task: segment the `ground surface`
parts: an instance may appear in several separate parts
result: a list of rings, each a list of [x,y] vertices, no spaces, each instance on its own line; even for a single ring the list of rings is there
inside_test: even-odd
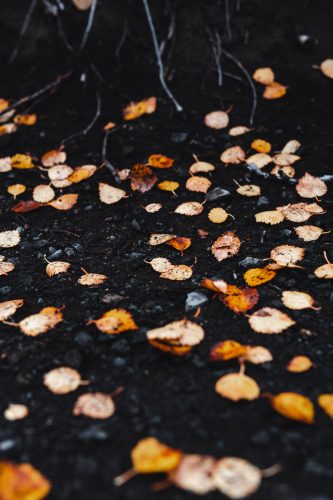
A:
[[[1,157],[27,151],[37,158],[76,131],[86,127],[96,111],[96,90],[102,99],[102,115],[86,137],[80,136],[67,144],[68,164],[101,163],[103,125],[109,120],[121,122],[121,110],[129,101],[155,95],[159,98],[157,112],[131,124],[110,137],[107,157],[117,169],[130,167],[155,152],[175,158],[174,170],[158,172],[159,177],[181,181],[178,198],[155,188],[144,196],[137,193],[111,207],[98,200],[98,181],[114,184],[111,173],[104,168],[87,181],[65,191],[79,193],[79,202],[70,212],[58,212],[49,208],[21,215],[10,212],[13,201],[5,189],[18,181],[32,187],[41,181],[41,171],[14,171],[1,175],[1,230],[22,228],[22,244],[2,252],[17,268],[1,279],[1,300],[25,298],[25,304],[14,317],[16,321],[49,305],[64,306],[64,323],[35,340],[6,325],[1,326],[0,351],[1,410],[10,402],[22,402],[31,409],[28,419],[11,423],[1,417],[0,442],[1,457],[17,461],[28,461],[38,468],[54,483],[50,499],[180,499],[196,497],[173,488],[153,494],[150,489],[153,478],[136,478],[117,490],[111,479],[130,466],[129,451],[140,438],[150,435],[187,452],[242,456],[262,468],[281,463],[282,472],[264,482],[255,499],[325,500],[331,497],[333,474],[333,422],[317,407],[316,423],[310,427],[276,415],[265,399],[235,404],[214,393],[214,383],[220,375],[238,370],[237,362],[211,364],[207,358],[212,344],[228,338],[269,347],[275,361],[258,367],[249,364],[246,373],[257,380],[263,392],[296,391],[313,399],[333,389],[332,292],[329,282],[315,278],[312,271],[323,263],[323,249],[333,259],[331,234],[322,235],[318,241],[307,244],[296,238],[291,221],[272,228],[255,223],[253,213],[300,200],[292,184],[272,178],[266,179],[248,173],[243,165],[224,168],[218,158],[227,146],[239,144],[247,151],[254,137],[264,137],[278,151],[289,139],[298,139],[302,145],[296,177],[307,171],[315,175],[331,174],[333,149],[331,116],[332,82],[311,67],[332,55],[332,3],[320,0],[300,2],[230,2],[232,41],[224,34],[222,43],[252,72],[257,66],[273,66],[278,79],[289,87],[286,97],[274,102],[259,100],[253,133],[231,140],[226,131],[215,132],[203,126],[203,116],[209,111],[232,105],[231,125],[248,125],[252,96],[242,74],[232,62],[222,58],[223,70],[243,78],[242,82],[226,76],[220,90],[204,24],[214,26],[225,34],[224,3],[207,2],[203,11],[197,2],[171,2],[154,14],[159,32],[166,36],[171,11],[176,14],[176,32],[166,48],[169,84],[186,111],[177,114],[159,86],[151,42],[141,3],[100,2],[86,51],[79,57],[67,50],[58,34],[55,18],[38,5],[13,65],[6,65],[26,11],[19,1],[1,2],[1,97],[14,99],[27,95],[73,68],[75,73],[53,93],[45,95],[33,109],[40,117],[37,125],[0,138]],[[311,292],[322,309],[289,312],[298,324],[280,336],[261,336],[252,332],[245,317],[236,315],[206,291],[208,300],[197,320],[206,331],[206,339],[188,357],[177,359],[147,345],[145,330],[194,313],[185,311],[186,296],[193,291],[203,291],[198,284],[203,277],[221,276],[227,281],[243,285],[244,258],[265,259],[273,247],[284,242],[305,247],[304,270],[282,270],[273,282],[276,287]],[[94,390],[112,393],[120,385],[126,389],[117,399],[117,413],[107,421],[96,421],[70,415],[74,402],[86,388],[59,398],[41,384],[44,372],[61,365],[76,367]],[[206,209],[199,217],[187,218],[172,213],[180,201],[203,201],[204,195],[189,193],[184,187],[193,153],[217,166],[212,178],[214,187],[220,186],[232,193],[227,197],[206,204],[210,207],[222,206],[235,216],[220,227],[208,222]],[[118,305],[131,311],[141,330],[113,337],[102,334],[84,322]],[[181,282],[162,280],[144,261],[159,256],[167,257],[175,263],[195,264],[192,280]],[[219,233],[234,228],[243,243],[237,257],[218,264],[208,249]],[[170,247],[149,247],[146,240],[152,232],[173,233],[192,238],[192,246],[182,257]],[[63,28],[72,44],[79,45],[87,17],[70,8],[63,17]],[[76,283],[81,267],[110,276],[109,282],[96,288],[85,288]],[[266,201],[237,196],[233,179],[243,182],[244,176],[261,187]],[[300,376],[286,372],[286,364],[296,353],[310,356],[316,367]],[[71,272],[55,278],[46,277],[43,255],[71,262]],[[260,288],[260,306],[282,307],[279,290],[268,284]],[[330,184],[328,193],[321,202],[327,213],[310,221],[327,230],[332,226]],[[159,201],[164,208],[156,214],[147,214],[141,206]],[[297,37],[303,33],[313,36],[319,44],[302,46]],[[198,228],[208,231],[207,240],[197,237]],[[98,79],[90,67],[93,63],[103,79]]]

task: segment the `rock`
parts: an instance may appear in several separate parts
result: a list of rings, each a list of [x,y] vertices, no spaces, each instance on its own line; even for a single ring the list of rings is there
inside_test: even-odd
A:
[[[229,191],[219,187],[216,187],[209,191],[206,196],[207,201],[214,201],[224,197],[230,196],[230,192]]]
[[[262,259],[254,258],[256,257],[250,257],[250,256],[245,258],[239,262],[239,266],[244,268],[252,266],[256,266],[259,265],[262,261]]]
[[[196,291],[189,293],[186,298],[185,306],[185,310],[188,311],[192,309],[195,309],[205,303],[209,301],[206,295],[202,292],[194,292]]]

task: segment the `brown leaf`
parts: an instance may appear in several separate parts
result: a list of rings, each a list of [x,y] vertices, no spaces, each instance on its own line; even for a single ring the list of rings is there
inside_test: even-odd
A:
[[[250,288],[246,287],[242,288],[232,285],[228,285],[226,295],[220,296],[220,300],[230,309],[236,313],[245,313],[256,305],[259,299],[259,294],[255,288]]]
[[[206,115],[204,119],[204,122],[207,127],[217,130],[219,130],[227,127],[229,123],[229,117],[227,113],[223,111],[214,111],[207,114]]]
[[[149,191],[156,183],[158,179],[156,175],[151,168],[143,164],[135,164],[131,169],[130,175],[131,181],[131,187],[133,191],[137,190],[143,193]]]
[[[211,250],[216,259],[220,262],[237,254],[240,248],[241,243],[238,237],[232,232],[227,232],[218,237],[212,245]]]
[[[303,177],[299,180],[296,186],[296,190],[299,195],[304,198],[315,198],[324,195],[327,191],[327,186],[319,177],[315,177],[307,173],[305,173]]]
[[[270,255],[271,259],[281,266],[291,267],[299,261],[303,259],[304,255],[304,248],[298,247],[291,245],[279,245],[272,250]]]
[[[82,415],[94,419],[106,419],[111,417],[115,412],[115,405],[112,397],[106,394],[99,392],[93,393],[88,393],[80,395],[75,404],[73,411],[73,415],[78,416]]]
[[[64,211],[69,210],[77,203],[78,198],[78,194],[71,193],[73,194],[66,194],[61,196],[53,201],[49,202],[48,205],[58,210]]]
[[[256,467],[246,460],[234,457],[224,457],[217,462],[213,470],[213,478],[216,488],[225,496],[235,499],[242,498],[252,495],[259,487],[261,483],[262,475],[261,471]]]
[[[269,307],[265,307],[260,309],[249,316],[249,323],[251,327],[255,332],[265,334],[278,334],[295,324],[295,321],[290,318],[289,316],[282,312],[277,309]]]
[[[184,455],[176,469],[172,470],[168,475],[168,479],[177,487],[190,492],[201,495],[207,494],[215,489],[215,484],[213,480],[212,474],[216,461],[216,460],[209,456],[192,454],[190,455]]]
[[[243,149],[239,146],[235,146],[225,150],[221,155],[220,158],[221,161],[226,164],[238,164],[244,161],[245,161],[245,153]]]
[[[43,204],[35,201],[33,200],[27,200],[25,201],[21,201],[11,208],[11,211],[18,213],[22,213],[32,211],[37,209],[43,206]]]

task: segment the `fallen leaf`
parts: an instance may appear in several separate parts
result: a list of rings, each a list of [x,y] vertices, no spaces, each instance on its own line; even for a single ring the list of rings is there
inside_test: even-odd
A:
[[[59,274],[68,272],[71,266],[71,264],[66,262],[60,261],[52,261],[54,262],[49,262],[46,267],[46,272],[49,277],[52,277]]]
[[[14,197],[14,199],[19,195],[25,192],[26,190],[26,186],[21,184],[16,184],[8,186],[7,191],[10,194]]]
[[[193,322],[184,319],[184,320],[175,321],[161,327],[153,329],[147,331],[147,339],[149,340],[170,341],[177,342],[177,345],[182,346],[193,346],[199,344],[203,340],[205,333],[201,326]]]
[[[297,393],[291,392],[284,392],[276,395],[271,399],[271,403],[273,407],[277,412],[286,417],[293,420],[300,421],[307,424],[312,424],[314,421],[314,407],[311,401],[306,397]]]
[[[94,323],[99,330],[104,333],[113,335],[132,330],[137,330],[138,328],[133,318],[131,313],[123,309],[112,309],[104,313],[102,317],[96,320],[89,320],[88,324]]]
[[[238,499],[252,495],[260,486],[262,478],[262,474],[260,470],[249,462],[243,459],[232,457],[225,457],[218,461],[213,469],[213,478],[216,488],[224,495],[230,498]]]
[[[151,168],[145,165],[141,164],[135,164],[131,169],[130,173],[131,183],[131,187],[133,191],[137,190],[144,193],[150,190],[156,183],[158,179],[156,175]]]
[[[149,263],[155,271],[160,272],[158,273],[164,272],[172,268],[174,266],[173,265],[169,260],[165,258],[158,257],[153,259]]]
[[[254,268],[247,270],[244,274],[244,279],[248,286],[255,287],[259,286],[267,282],[272,280],[276,275],[276,273],[274,270],[270,270],[266,268]]]
[[[65,194],[54,200],[48,203],[48,205],[58,210],[67,211],[65,210],[70,210],[77,202],[78,198],[78,194],[70,193],[72,194]]]
[[[265,307],[260,309],[249,316],[249,323],[251,327],[255,332],[265,334],[278,334],[290,327],[296,324],[288,315],[282,312],[277,309],[269,307]]]
[[[203,211],[204,207],[201,203],[192,201],[194,202],[186,202],[181,204],[175,209],[175,213],[176,213],[188,216],[194,216],[198,215]]]
[[[301,147],[301,143],[299,141],[295,140],[291,140],[286,143],[281,152],[283,153],[292,154],[296,153],[297,150]]]
[[[263,223],[273,225],[279,224],[279,223],[283,222],[284,218],[283,212],[275,210],[270,210],[272,211],[266,211],[255,214],[255,218],[257,223]]]
[[[173,192],[178,189],[180,185],[178,182],[174,181],[166,181],[168,180],[160,182],[157,186],[157,188],[161,190]]]
[[[272,157],[265,153],[256,153],[246,158],[245,162],[249,165],[254,164],[257,168],[261,169],[265,167],[267,165],[272,162]]]
[[[74,171],[70,166],[63,164],[58,164],[53,166],[48,169],[47,174],[51,182],[58,181],[68,181],[69,176],[71,176]],[[69,183],[68,185],[70,185],[70,181]],[[64,187],[66,187],[66,184],[65,185]]]
[[[0,136],[4,135],[9,134],[15,133],[17,130],[17,126],[14,124],[10,123],[6,123],[6,124],[0,126]],[[19,168],[30,168],[28,167],[16,167]]]
[[[315,276],[322,279],[333,279],[333,264],[329,263],[327,263],[315,269],[314,272]]]
[[[89,286],[94,286],[99,285],[103,283],[107,280],[108,280],[108,276],[101,274],[84,272],[84,273],[77,281],[80,285]]]
[[[0,321],[2,321],[6,320],[10,317],[15,314],[16,310],[22,306],[24,302],[24,300],[20,299],[15,299],[13,300],[6,301],[0,303]]]
[[[212,184],[210,180],[204,177],[198,176],[191,176],[186,182],[186,189],[193,192],[207,193]]]
[[[213,480],[212,474],[216,461],[216,460],[209,456],[191,454],[189,455],[183,455],[178,466],[168,474],[168,479],[176,486],[184,490],[192,492],[196,494],[203,495],[215,490],[215,484]]]
[[[220,262],[237,254],[240,248],[241,243],[238,237],[232,232],[227,232],[218,237],[212,245],[211,250],[216,259]]]
[[[67,158],[65,151],[57,150],[50,150],[43,155],[41,159],[43,166],[48,167],[52,167],[56,165],[61,164],[65,162]]]
[[[226,293],[227,291],[228,285],[224,280],[220,279],[212,279],[204,278],[200,283],[201,286],[218,293]]]
[[[204,122],[207,127],[217,130],[219,130],[227,127],[229,123],[229,117],[227,113],[223,111],[214,111],[207,114],[206,115],[204,119]]]
[[[263,98],[269,100],[278,99],[282,97],[286,94],[287,90],[286,86],[280,83],[276,82],[272,82],[272,83],[266,86],[263,94]]]
[[[281,166],[275,165],[273,169],[271,170],[271,174],[276,176],[276,177],[280,179],[284,177],[282,176],[288,176],[286,177],[293,178],[295,175],[295,169],[291,166]]]
[[[44,375],[43,380],[44,385],[53,393],[59,395],[67,394],[76,390],[82,383],[80,373],[76,370],[70,367],[63,367],[63,366],[51,370]]]
[[[225,222],[228,217],[229,214],[222,208],[221,207],[217,207],[212,209],[211,209],[208,214],[208,218],[211,222],[219,224]]]
[[[121,199],[126,197],[126,192],[123,190],[112,186],[105,183],[99,183],[99,197],[102,202],[106,204],[112,204],[116,203],[121,200]]]
[[[327,77],[331,79],[333,78],[333,59],[326,59],[321,63],[320,68],[321,72]]]
[[[13,120],[16,125],[20,125],[29,126],[35,125],[37,121],[37,115],[35,114],[19,114],[15,116]]]
[[[251,144],[251,148],[258,152],[259,153],[268,153],[270,152],[272,147],[270,143],[262,139],[255,139]]]
[[[258,385],[255,380],[248,376],[244,374],[240,373],[230,373],[223,376],[217,380],[215,387],[215,391],[220,395],[224,397],[233,401],[248,400],[254,400],[258,398],[260,394],[260,389]]]
[[[157,340],[148,340],[149,344],[158,349],[164,352],[166,352],[172,354],[176,356],[183,356],[188,354],[192,351],[193,347],[191,346],[181,346],[177,344],[159,341]]]
[[[0,496],[1,500],[42,500],[48,495],[51,489],[51,483],[36,469],[29,463],[16,464],[8,461],[0,461]]]
[[[50,185],[41,185],[43,184],[36,186],[33,191],[33,200],[38,203],[47,203],[53,200],[55,196],[55,192]]]
[[[29,413],[29,410],[27,406],[22,404],[14,404],[10,403],[4,412],[4,418],[9,421],[12,421],[21,420],[27,417]],[[1,495],[1,485],[0,488],[0,498],[2,498]],[[1,477],[1,471],[0,473],[0,479]],[[0,471],[1,469],[1,464],[0,466]],[[0,485],[1,483],[1,478],[0,480]]]
[[[236,190],[240,195],[249,197],[260,196],[261,192],[261,188],[259,186],[250,184],[246,184],[248,185],[239,186]]]
[[[21,240],[21,236],[18,230],[10,230],[8,231],[4,231],[0,232],[0,247],[3,248],[9,248],[17,246],[20,242]]]
[[[156,97],[151,97],[138,102],[132,102],[126,106],[123,110],[123,116],[126,121],[132,120],[137,118],[145,114],[151,114],[155,112],[157,105],[157,101]]]
[[[78,183],[87,179],[94,175],[98,168],[94,165],[84,165],[75,168],[73,173],[67,178],[69,182],[74,183]]]
[[[324,211],[318,204],[314,203],[310,204],[302,203],[295,204],[291,204],[286,206],[278,207],[275,209],[281,211],[286,219],[293,222],[304,222],[308,220],[312,215],[316,214],[320,214],[324,212]]]
[[[144,207],[145,211],[149,213],[155,213],[159,211],[162,207],[163,206],[159,203],[153,203],[149,204]]]
[[[112,397],[106,394],[99,392],[93,393],[88,393],[80,395],[76,402],[72,413],[76,416],[83,416],[88,417],[94,419],[106,419],[111,417],[115,412],[115,405]]]
[[[313,308],[315,301],[312,296],[304,292],[294,291],[283,291],[281,299],[284,305],[290,309],[297,310],[302,310],[308,308]]]
[[[159,234],[155,233],[151,235],[149,239],[149,245],[155,246],[163,244],[169,241],[173,238],[175,237],[175,235],[167,234]]]
[[[160,278],[167,279],[175,281],[181,281],[189,279],[192,275],[193,273],[192,268],[186,265],[173,265],[172,267],[164,271],[160,274]]]
[[[298,237],[302,239],[307,242],[316,240],[320,237],[324,230],[319,227],[311,225],[305,225],[303,226],[299,226],[294,228],[295,231]]]
[[[229,135],[232,136],[238,136],[242,135],[251,131],[252,129],[249,128],[245,126],[235,126],[229,130]]]
[[[284,153],[280,153],[275,155],[274,155],[272,159],[275,164],[279,166],[289,166],[293,164],[301,159],[300,156],[294,154]]]
[[[12,170],[11,159],[10,157],[3,157],[5,158],[0,158],[0,173],[5,173],[11,170]]]
[[[221,161],[226,164],[238,164],[244,161],[245,161],[245,153],[243,149],[239,146],[235,146],[225,150],[221,155],[220,158]]]
[[[190,166],[189,172],[193,175],[199,173],[207,173],[215,170],[215,166],[210,163],[198,160]]]
[[[263,85],[268,85],[273,83],[275,79],[275,76],[273,70],[269,67],[262,67],[264,68],[260,68],[256,69],[252,76],[253,79],[257,82]]]
[[[29,316],[20,321],[18,325],[23,333],[28,336],[37,336],[44,333],[53,328],[60,322],[62,321],[62,314],[59,309],[49,307],[41,310],[40,313]]]
[[[144,474],[168,472],[176,468],[179,464],[183,454],[178,450],[168,447],[152,437],[141,439],[132,450],[131,457],[133,468],[138,474]]]
[[[0,276],[3,275],[7,275],[15,269],[15,265],[13,263],[9,262],[0,262]]]
[[[262,364],[267,362],[271,362],[273,359],[273,357],[270,351],[266,348],[262,346],[246,346],[246,350],[244,356],[243,355],[244,360],[252,363],[253,364]]]
[[[328,416],[333,419],[333,394],[322,394],[318,396],[318,402],[319,406],[323,409]]]
[[[298,247],[291,245],[280,245],[271,250],[270,258],[282,266],[291,267],[299,261],[303,259],[304,255],[304,248]]]
[[[299,195],[304,198],[314,198],[322,196],[327,192],[327,186],[319,177],[315,177],[307,173],[305,173],[303,177],[299,180],[296,186],[296,190]]]
[[[236,313],[245,313],[256,305],[259,299],[259,294],[255,288],[241,288],[232,285],[228,285],[226,295],[220,296],[220,300],[231,310]]]
[[[186,237],[174,237],[168,241],[167,244],[171,246],[177,250],[181,252],[185,251],[187,249],[191,246],[191,239]]]
[[[91,6],[93,2],[93,0],[72,0],[73,4],[75,5],[78,10],[84,11],[90,9]]]
[[[210,359],[214,361],[226,361],[244,356],[246,352],[247,347],[234,340],[226,340],[214,345],[210,352]]]
[[[29,155],[21,154],[17,154],[11,157],[11,165],[13,168],[24,169],[29,169],[34,167],[32,160],[32,159]]]
[[[174,163],[174,160],[166,156],[159,154],[153,154],[148,157],[148,165],[151,167],[163,169],[172,167]]]
[[[288,364],[287,369],[289,372],[296,373],[302,373],[307,371],[314,366],[313,365],[313,364],[309,357],[300,355],[298,356],[294,356]]]
[[[43,204],[36,202],[33,200],[24,200],[26,201],[21,201],[11,208],[11,211],[18,213],[22,213],[32,211],[37,209],[43,206]]]

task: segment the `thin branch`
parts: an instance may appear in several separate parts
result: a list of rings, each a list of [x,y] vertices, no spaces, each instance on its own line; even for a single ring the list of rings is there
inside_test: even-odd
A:
[[[119,62],[120,51],[121,51],[122,46],[123,46],[128,34],[128,19],[127,17],[123,25],[123,29],[121,37],[117,46],[115,50],[115,55],[118,62]]]
[[[93,2],[91,6],[87,23],[85,31],[79,48],[80,52],[83,50],[86,44],[93,25],[96,9],[98,0],[93,0]]]
[[[164,68],[159,45],[156,32],[154,25],[153,20],[148,2],[148,0],[142,0],[145,10],[146,15],[151,33],[159,71],[159,79],[162,87],[169,98],[173,103],[177,111],[182,111],[183,109],[174,96],[170,90],[165,80],[164,73]]]
[[[66,143],[81,135],[86,136],[88,133],[93,127],[97,121],[100,116],[101,112],[101,100],[99,95],[96,91],[96,110],[94,115],[92,119],[86,127],[72,134],[66,138],[61,141],[62,146]]]
[[[207,30],[208,36],[211,46],[214,58],[217,73],[218,79],[218,85],[220,88],[223,84],[223,74],[222,70],[221,61],[222,49],[221,38],[219,34],[216,29],[215,29],[213,33],[208,29]]]
[[[231,22],[230,17],[230,9],[229,0],[225,0],[225,22],[227,35],[229,42],[232,38]]]
[[[257,94],[255,86],[251,77],[249,73],[243,65],[236,57],[226,50],[222,48],[222,53],[224,54],[236,64],[243,73],[246,78],[248,81],[251,89],[253,101],[252,103],[252,107],[249,121],[250,125],[253,125],[254,119],[255,114],[257,106]]]
[[[26,15],[17,40],[13,50],[10,58],[9,61],[10,64],[13,63],[18,53],[20,43],[26,32],[30,22],[31,18],[31,17],[36,6],[38,0],[32,0]]]
[[[42,95],[58,86],[61,82],[69,78],[73,73],[73,71],[72,71],[60,76],[54,81],[48,84],[41,89],[29,95],[23,97],[19,99],[12,104],[4,110],[5,111],[0,112],[0,117],[12,109],[16,109],[17,107],[41,96]]]
[[[108,141],[111,134],[115,133],[117,129],[115,127],[114,129],[108,130],[105,133],[102,146],[102,160],[105,166],[111,173],[116,183],[120,185],[121,181],[116,168],[115,168],[107,158],[107,151]]]

